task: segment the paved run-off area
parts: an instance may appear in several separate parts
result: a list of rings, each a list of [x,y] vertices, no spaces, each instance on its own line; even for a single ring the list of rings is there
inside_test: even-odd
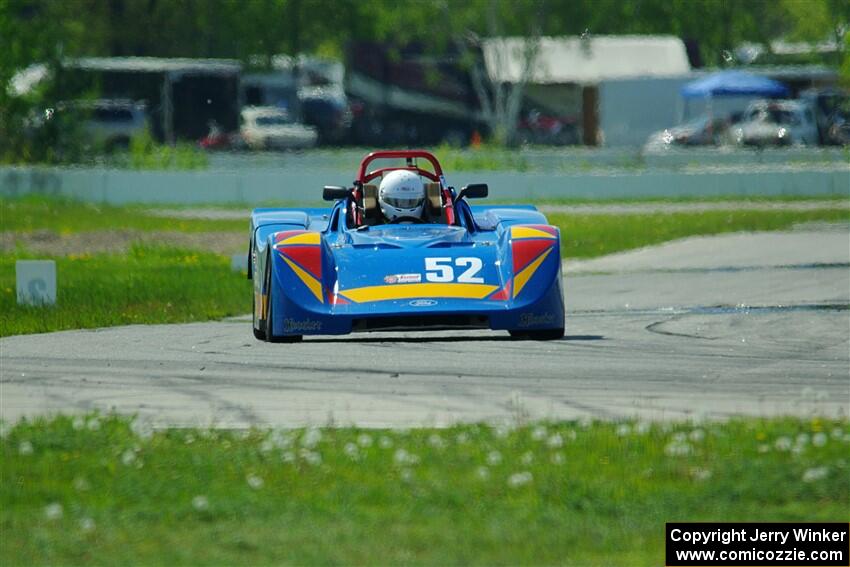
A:
[[[160,425],[250,425],[357,424],[365,426],[404,426],[515,418],[641,417],[663,419],[781,414],[847,416],[850,401],[850,236],[846,228],[822,227],[818,230],[695,238],[566,266],[567,337],[555,342],[511,341],[505,333],[475,332],[387,333],[315,338],[293,345],[259,343],[251,335],[249,319],[179,325],[139,326],[12,337],[0,339],[0,409],[6,422],[28,415],[98,409],[135,413]]]

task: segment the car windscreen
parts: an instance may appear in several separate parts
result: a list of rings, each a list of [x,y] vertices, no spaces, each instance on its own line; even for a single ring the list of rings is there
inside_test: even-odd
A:
[[[287,117],[283,116],[260,116],[256,118],[256,124],[260,126],[276,126],[290,124],[291,122]]]

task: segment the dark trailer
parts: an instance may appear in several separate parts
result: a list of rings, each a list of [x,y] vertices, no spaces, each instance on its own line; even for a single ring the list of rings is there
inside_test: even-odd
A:
[[[214,121],[226,131],[238,130],[241,64],[235,60],[138,57],[99,57],[68,60],[64,62],[60,78],[64,91],[83,95],[94,91],[102,99],[127,99],[146,102],[154,137],[161,141],[171,143],[178,139],[197,140],[208,134],[210,122]]]

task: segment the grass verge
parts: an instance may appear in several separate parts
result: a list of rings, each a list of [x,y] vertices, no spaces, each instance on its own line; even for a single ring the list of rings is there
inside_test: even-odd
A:
[[[122,206],[88,203],[71,200],[41,197],[27,197],[18,199],[0,199],[0,216],[3,231],[28,232],[36,230],[49,230],[62,234],[90,231],[118,229],[130,229],[150,231],[173,231],[194,232],[236,230],[248,231],[248,216],[243,220],[177,219],[149,214],[150,207],[140,205]]]
[[[623,215],[593,215],[554,213],[547,215],[549,222],[560,227],[562,238],[562,255],[566,257],[588,258],[661,243],[685,237],[745,231],[772,231],[789,229],[796,224],[810,222],[850,222],[850,211],[843,209],[824,209],[808,211],[707,211],[693,213],[662,213]]]
[[[169,323],[210,320],[250,312],[251,304],[250,284],[243,274],[232,273],[228,258],[203,252],[167,248],[134,246],[127,255],[68,256],[56,258],[58,287],[57,304],[49,308],[17,305],[15,287],[15,260],[27,258],[26,254],[0,255],[0,336],[139,323]]]
[[[725,423],[687,424],[541,422],[519,427],[464,425],[445,430],[417,429],[408,431],[339,429],[221,431],[192,429],[152,431],[149,426],[123,417],[90,415],[23,422],[3,431],[0,494],[0,526],[3,536],[0,559],[3,565],[64,564],[305,564],[512,564],[662,565],[665,521],[846,521],[850,489],[847,449],[850,437],[848,422],[823,419],[735,419]]]

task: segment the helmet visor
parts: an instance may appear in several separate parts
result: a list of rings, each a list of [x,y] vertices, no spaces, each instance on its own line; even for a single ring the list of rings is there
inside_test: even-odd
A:
[[[414,198],[405,198],[385,197],[383,202],[393,207],[399,209],[414,209],[419,207],[424,201],[424,197],[419,196]]]

